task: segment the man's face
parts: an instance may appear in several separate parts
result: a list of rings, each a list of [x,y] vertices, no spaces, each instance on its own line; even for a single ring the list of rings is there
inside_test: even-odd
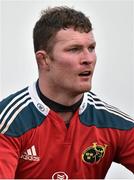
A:
[[[48,76],[50,85],[55,88],[56,91],[60,92],[69,93],[67,94],[77,95],[90,90],[91,88],[91,82],[96,62],[95,43],[94,37],[92,31],[88,33],[82,32],[84,33],[81,33],[77,31],[75,31],[71,28],[65,30],[61,30],[57,33],[55,38],[55,42],[50,59],[51,60],[49,74]]]

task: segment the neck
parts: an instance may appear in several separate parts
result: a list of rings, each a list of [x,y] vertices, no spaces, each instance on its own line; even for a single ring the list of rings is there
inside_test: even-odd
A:
[[[77,110],[81,104],[83,99],[83,97],[75,103],[70,105],[71,106],[69,106],[55,102],[55,98],[54,100],[50,99],[47,96],[46,98],[46,94],[43,94],[40,89],[39,84],[39,82],[37,82],[36,86],[38,94],[41,100],[52,110],[58,113],[59,115],[64,121],[68,129],[70,122],[70,121],[74,114]]]
[[[40,90],[42,94],[51,100],[56,102],[57,103],[61,104],[65,106],[71,106],[76,103],[81,99],[82,99],[83,95],[83,93],[81,94],[76,95],[68,93],[64,91],[62,91],[62,92],[56,89],[51,88],[45,85],[44,86],[44,82],[43,84],[39,78],[38,83],[38,85]]]

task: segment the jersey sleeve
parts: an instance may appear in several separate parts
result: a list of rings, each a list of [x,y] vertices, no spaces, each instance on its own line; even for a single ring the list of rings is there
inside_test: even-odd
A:
[[[19,152],[20,144],[18,138],[14,138],[6,136],[7,135],[0,134],[0,179],[4,179],[7,178],[5,179],[11,178],[11,179],[15,178],[15,173],[19,157]]]
[[[128,169],[134,173],[134,128],[131,129],[126,131],[122,131],[120,137],[119,147],[117,157],[117,162],[122,164],[123,165]]]
[[[21,135],[24,133],[23,128],[22,121],[24,125],[24,116],[21,115],[22,110],[26,107],[27,103],[27,100],[29,103],[29,96],[27,88],[25,88],[15,93],[10,95],[4,99],[0,102],[0,179],[6,179],[15,178],[15,174],[18,163],[20,157],[22,145],[22,140]]]

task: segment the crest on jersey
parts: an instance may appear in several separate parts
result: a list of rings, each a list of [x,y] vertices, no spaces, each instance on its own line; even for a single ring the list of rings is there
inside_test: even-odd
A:
[[[90,164],[100,163],[98,162],[104,157],[107,146],[108,145],[101,146],[103,145],[98,145],[97,143],[93,143],[93,145],[85,149],[82,154],[82,160],[87,163]]]

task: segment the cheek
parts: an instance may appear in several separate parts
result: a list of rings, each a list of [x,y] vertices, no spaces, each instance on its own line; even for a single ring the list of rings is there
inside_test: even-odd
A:
[[[53,62],[52,67],[53,71],[56,71],[54,72],[60,74],[60,72],[62,77],[62,73],[64,76],[71,76],[74,72],[75,74],[76,68],[77,70],[78,63],[75,62],[78,62],[78,58],[77,60],[76,58],[71,56],[72,57],[65,55],[67,54],[63,54],[61,52],[59,57],[57,54],[57,56],[55,55],[53,59]]]
[[[93,64],[94,66],[95,67],[97,60],[95,59]]]
[[[93,57],[93,66],[95,67],[97,60],[97,58],[96,53]]]
[[[56,63],[54,67],[53,65],[53,70],[52,75],[53,73],[54,78],[59,78],[60,81],[60,77],[61,78],[65,80],[71,77],[74,71],[74,70],[71,64],[69,63],[58,63],[57,65]]]
[[[76,64],[73,63],[73,60],[71,60],[67,59],[65,62],[64,60],[59,62],[58,65],[59,70],[66,72],[69,72],[67,73],[71,72],[70,73],[73,71],[76,69]]]

